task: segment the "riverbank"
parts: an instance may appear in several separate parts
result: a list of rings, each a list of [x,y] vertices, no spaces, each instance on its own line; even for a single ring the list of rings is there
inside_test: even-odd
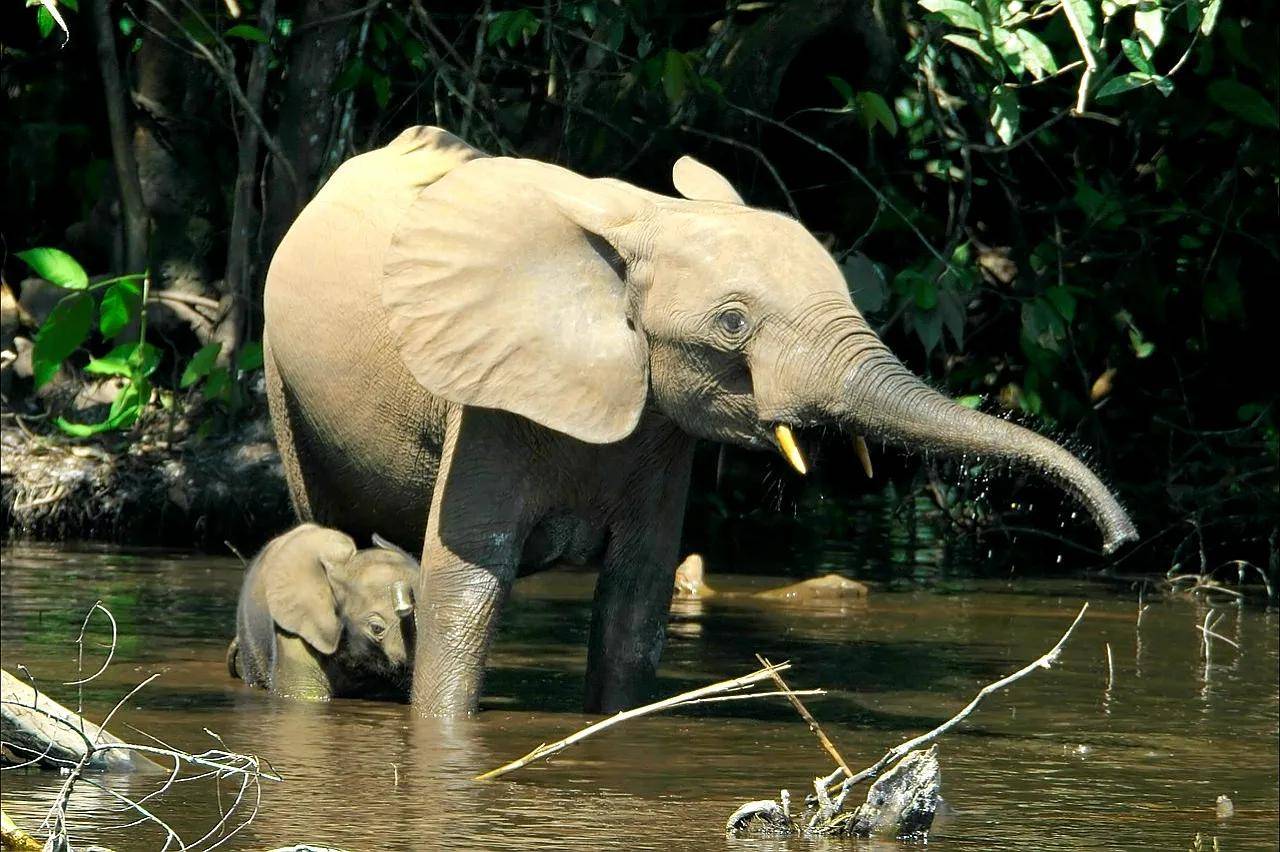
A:
[[[41,429],[39,422],[6,414],[0,428],[0,522],[5,540],[93,540],[140,545],[167,545],[221,550],[225,540],[243,549],[252,549],[294,522],[284,478],[268,421],[259,418],[237,427],[235,438],[188,435],[184,429],[180,440],[167,439],[173,429],[149,431],[127,438],[117,434],[74,440]]]

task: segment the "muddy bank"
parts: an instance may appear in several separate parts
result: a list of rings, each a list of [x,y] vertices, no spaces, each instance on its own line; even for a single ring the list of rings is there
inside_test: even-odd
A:
[[[224,540],[249,550],[293,523],[284,477],[267,420],[255,420],[236,429],[236,438],[196,438],[168,441],[165,434],[76,440],[40,430],[40,423],[6,414],[0,427],[0,516],[5,540],[67,540],[78,539],[225,550]]]

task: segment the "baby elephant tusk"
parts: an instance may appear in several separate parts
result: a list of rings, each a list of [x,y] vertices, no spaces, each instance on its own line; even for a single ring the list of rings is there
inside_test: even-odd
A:
[[[393,585],[394,612],[397,617],[401,618],[405,617],[413,612],[414,606],[408,585],[405,581],[398,581]]]
[[[790,427],[784,424],[778,424],[775,428],[775,436],[782,454],[796,471],[802,475],[807,474],[807,465]]]
[[[855,436],[855,450],[864,472],[868,479],[873,479],[873,468],[868,446],[865,440],[861,435]]]

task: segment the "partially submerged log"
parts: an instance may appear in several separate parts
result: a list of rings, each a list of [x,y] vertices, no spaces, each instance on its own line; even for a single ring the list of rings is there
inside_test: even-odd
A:
[[[872,836],[908,840],[925,840],[941,802],[940,791],[941,778],[936,745],[908,754],[869,788],[865,802],[852,811],[837,812],[833,817],[797,821],[792,817],[787,796],[781,803],[771,800],[761,800],[745,804],[730,816],[725,829],[727,835],[771,838],[799,836],[809,837],[832,836],[867,838]]]
[[[97,771],[130,772],[141,770],[159,770],[159,766],[140,754],[128,749],[123,741],[50,698],[6,671],[0,669],[0,765],[36,765],[50,769],[73,768],[85,760],[85,768]]]

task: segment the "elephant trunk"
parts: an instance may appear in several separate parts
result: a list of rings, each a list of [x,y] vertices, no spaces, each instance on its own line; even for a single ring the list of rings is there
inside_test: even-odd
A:
[[[858,432],[903,445],[952,454],[973,454],[1003,460],[1020,467],[1034,470],[1074,495],[1086,506],[1103,534],[1103,551],[1109,554],[1126,542],[1137,538],[1136,528],[1114,496],[1090,469],[1067,450],[1043,436],[1008,421],[969,409],[938,393],[907,370],[890,351],[877,340],[843,361],[842,392],[832,416]]]

